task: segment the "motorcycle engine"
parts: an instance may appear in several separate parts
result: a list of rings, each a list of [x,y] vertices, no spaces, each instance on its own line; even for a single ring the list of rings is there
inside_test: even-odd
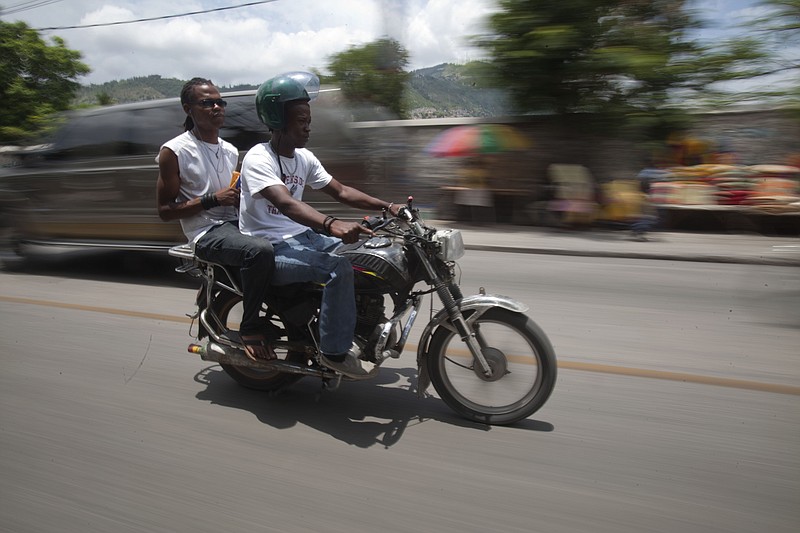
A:
[[[356,293],[356,300],[357,317],[356,330],[357,343],[361,345],[365,358],[372,362],[378,362],[384,358],[379,356],[376,360],[375,348],[384,324],[389,320],[384,316],[385,310],[384,295],[380,294],[372,294]],[[389,341],[392,342],[396,336],[393,331]]]
[[[357,335],[368,341],[375,331],[377,327],[387,320],[384,315],[385,310],[384,299],[383,295],[373,294],[356,294],[356,308],[357,312],[356,335]]]

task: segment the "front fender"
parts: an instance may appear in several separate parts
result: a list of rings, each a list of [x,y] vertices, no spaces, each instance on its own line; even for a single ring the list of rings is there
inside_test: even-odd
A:
[[[525,313],[530,309],[527,305],[505,296],[497,295],[473,295],[462,298],[459,303],[460,312],[474,311],[464,318],[469,326],[489,309],[498,307],[519,313]],[[439,327],[446,327],[455,331],[452,325],[448,323],[448,314],[446,309],[440,309],[425,327],[418,343],[417,361],[418,367],[418,387],[417,394],[422,397],[430,384],[430,379],[428,375],[426,359],[428,355],[430,341],[434,331]]]

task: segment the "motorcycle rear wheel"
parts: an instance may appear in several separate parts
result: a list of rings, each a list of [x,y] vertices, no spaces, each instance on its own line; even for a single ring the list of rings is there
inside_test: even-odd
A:
[[[304,376],[274,371],[267,371],[259,369],[220,363],[220,365],[227,374],[238,383],[246,388],[263,391],[276,391],[295,383]],[[212,304],[213,310],[223,323],[228,325],[230,329],[238,328],[241,316],[242,298],[234,293],[224,292],[219,294]],[[304,353],[275,349],[278,359],[304,364],[306,360]]]
[[[468,348],[456,332],[446,327],[440,327],[433,333],[427,358],[427,367],[432,384],[443,401],[461,416],[477,422],[498,425],[510,424],[526,418],[542,407],[551,394],[556,382],[557,366],[554,350],[545,333],[527,316],[501,308],[492,308],[473,322],[485,343],[482,352],[493,371],[493,376],[488,378],[479,371]]]

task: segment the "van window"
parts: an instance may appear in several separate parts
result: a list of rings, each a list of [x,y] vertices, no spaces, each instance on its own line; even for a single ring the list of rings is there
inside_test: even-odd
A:
[[[220,137],[233,144],[243,153],[256,144],[267,141],[270,137],[268,129],[258,118],[255,105],[255,95],[243,95],[241,96],[224,96],[228,103],[225,114],[225,121],[220,133]]]
[[[121,113],[101,113],[88,115],[73,115],[56,135],[54,143],[45,159],[54,160],[81,159],[93,157],[104,157],[124,154],[126,147],[126,134],[127,124],[122,120]]]
[[[139,155],[156,154],[163,143],[183,132],[184,128],[183,124],[186,116],[181,107],[173,102],[169,106],[161,105],[154,107],[147,107],[131,110],[127,119],[130,124],[127,140],[128,144],[127,150],[129,155]]]
[[[131,106],[103,108],[68,114],[66,123],[55,135],[53,144],[44,156],[46,160],[59,161],[110,157],[156,155],[163,143],[183,132],[185,113],[177,99],[155,101]],[[255,106],[254,94],[223,95],[228,102],[225,113],[225,121],[219,136],[237,147],[242,154],[258,143],[265,142],[271,137],[268,129],[258,118]],[[329,138],[332,142],[342,141],[337,135],[325,135],[324,119],[316,125],[324,125],[318,138]]]
[[[163,143],[182,132],[185,115],[181,108],[170,101],[171,106],[159,103],[153,105],[123,109],[108,108],[99,110],[86,114],[76,113],[69,115],[65,125],[56,133],[51,147],[46,156],[47,160],[63,160],[136,155],[155,155]]]

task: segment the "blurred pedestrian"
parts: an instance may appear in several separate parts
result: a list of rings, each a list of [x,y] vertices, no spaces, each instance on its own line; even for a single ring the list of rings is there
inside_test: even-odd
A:
[[[597,193],[597,184],[592,173],[585,166],[573,164],[550,164],[547,169],[548,179],[555,187],[554,199],[550,204],[550,209],[558,221],[558,225],[564,228],[589,228],[595,220],[598,212]]]
[[[243,314],[239,330],[245,352],[250,359],[275,359],[274,352],[267,342],[266,322],[258,317],[274,270],[273,249],[269,242],[259,238],[242,235],[238,227],[239,190],[235,185],[234,173],[238,164],[238,149],[218,136],[224,122],[226,102],[211,81],[203,78],[194,78],[185,84],[181,92],[181,104],[186,114],[184,125],[186,131],[163,144],[156,159],[159,166],[157,185],[157,207],[160,218],[165,221],[178,219],[197,257],[203,260],[239,268],[243,295]]]
[[[489,155],[477,155],[467,159],[461,170],[459,186],[454,195],[454,203],[466,212],[467,218],[474,223],[485,221],[493,221],[494,202],[491,191],[488,187],[489,173]]]
[[[661,167],[663,166],[653,158],[649,158],[644,167],[637,175],[637,180],[639,187],[639,211],[633,220],[631,226],[631,235],[634,240],[639,241],[645,241],[649,240],[647,234],[657,227],[659,220],[658,208],[651,200],[652,183],[665,180],[669,173]]]

